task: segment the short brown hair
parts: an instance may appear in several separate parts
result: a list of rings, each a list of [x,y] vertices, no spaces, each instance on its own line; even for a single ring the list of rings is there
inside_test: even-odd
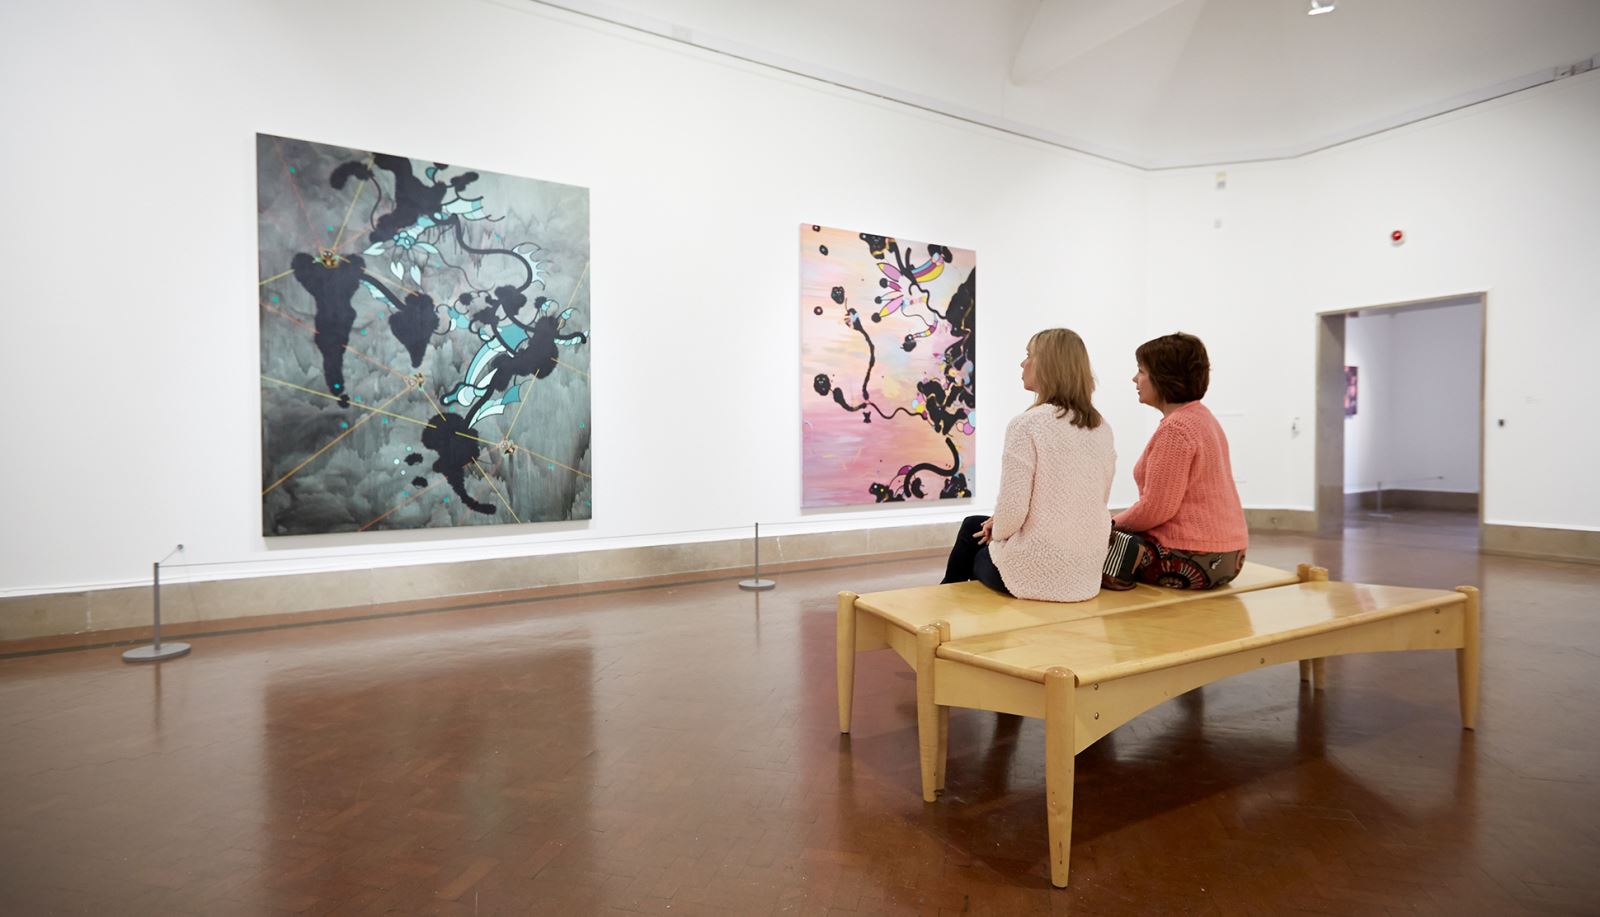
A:
[[[1210,365],[1206,349],[1200,338],[1180,332],[1152,339],[1139,346],[1136,351],[1136,359],[1164,402],[1175,404],[1201,400],[1208,390]]]
[[[1070,423],[1085,429],[1096,429],[1102,421],[1100,413],[1093,407],[1091,399],[1095,384],[1086,348],[1080,336],[1068,328],[1051,328],[1035,333],[1026,346],[1032,363],[1036,392],[1034,406],[1050,404],[1058,408],[1057,417],[1064,417],[1071,413]]]

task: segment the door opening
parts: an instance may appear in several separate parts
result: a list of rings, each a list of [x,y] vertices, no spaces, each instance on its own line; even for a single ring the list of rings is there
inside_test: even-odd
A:
[[[1393,522],[1425,522],[1460,531],[1476,548],[1483,518],[1483,383],[1485,364],[1486,293],[1468,294],[1319,313],[1316,382],[1316,513],[1319,534],[1335,535],[1353,527],[1371,528]]]

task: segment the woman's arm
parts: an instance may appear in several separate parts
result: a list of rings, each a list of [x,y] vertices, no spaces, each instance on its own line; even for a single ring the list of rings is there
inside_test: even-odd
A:
[[[1162,427],[1154,434],[1144,461],[1144,481],[1139,498],[1135,504],[1113,518],[1113,526],[1131,532],[1145,532],[1169,520],[1177,513],[1185,495],[1196,450],[1192,440],[1172,427]]]
[[[1037,457],[1035,442],[1023,423],[1023,414],[1008,423],[1003,452],[1000,486],[990,537],[994,541],[1003,541],[1018,531],[1027,517],[1030,505]]]

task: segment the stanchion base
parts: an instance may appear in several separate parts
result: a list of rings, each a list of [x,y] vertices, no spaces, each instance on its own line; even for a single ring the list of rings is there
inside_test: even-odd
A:
[[[739,588],[746,591],[764,591],[773,589],[776,585],[775,581],[767,579],[747,579],[741,580],[738,584]]]
[[[158,650],[153,644],[129,650],[121,654],[124,660],[130,662],[148,662],[161,661],[187,655],[191,649],[190,644],[178,642],[166,642]]]

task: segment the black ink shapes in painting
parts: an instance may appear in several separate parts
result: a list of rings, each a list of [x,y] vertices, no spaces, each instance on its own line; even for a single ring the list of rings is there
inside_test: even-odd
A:
[[[257,134],[263,533],[267,536],[584,519],[592,515],[589,360],[589,210],[587,189],[439,163]]]
[[[805,224],[801,226],[801,348],[803,505],[808,508],[970,497],[974,481],[976,256],[971,250]]]

